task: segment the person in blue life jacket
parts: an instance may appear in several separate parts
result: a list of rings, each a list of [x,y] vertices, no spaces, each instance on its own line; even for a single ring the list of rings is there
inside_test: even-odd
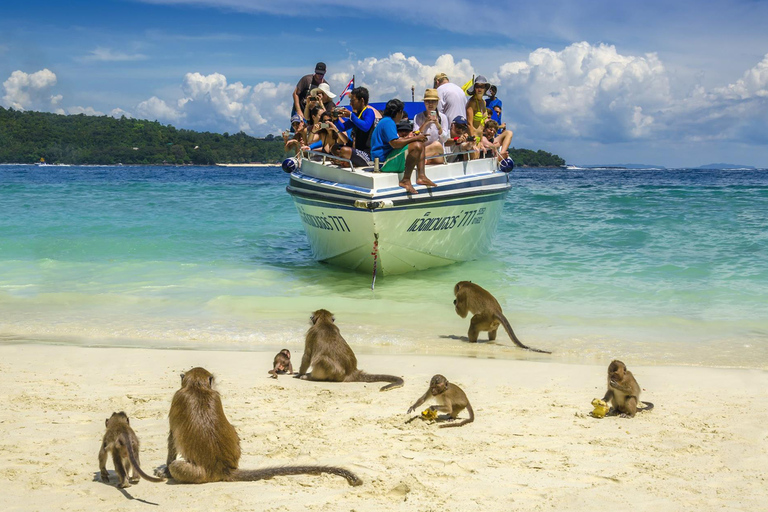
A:
[[[374,109],[368,106],[369,98],[369,91],[364,87],[355,87],[350,94],[350,105],[352,112],[345,108],[335,109],[333,114],[338,117],[334,124],[340,132],[351,130],[353,142],[351,146],[342,146],[334,149],[334,154],[352,161],[355,166],[368,166],[372,164],[371,151],[371,143],[376,117]]]
[[[398,184],[412,194],[418,193],[412,185],[411,180],[413,169],[417,169],[417,184],[429,187],[437,187],[434,183],[425,176],[425,147],[426,135],[422,133],[417,134],[413,133],[405,137],[399,137],[397,131],[397,123],[403,119],[404,103],[398,99],[391,99],[386,105],[383,116],[374,129],[371,145],[371,156],[384,164],[380,167],[380,172],[391,172],[404,173]]]

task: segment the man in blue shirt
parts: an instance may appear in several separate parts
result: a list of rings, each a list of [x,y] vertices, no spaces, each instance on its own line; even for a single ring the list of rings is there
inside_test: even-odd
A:
[[[398,184],[412,194],[418,193],[412,185],[411,178],[414,166],[417,170],[416,184],[432,187],[437,186],[425,176],[425,147],[426,135],[422,133],[418,134],[411,134],[405,137],[399,137],[397,131],[397,123],[403,119],[404,109],[404,103],[397,99],[392,99],[386,105],[383,116],[374,129],[371,144],[371,156],[384,164],[380,167],[380,172],[391,172],[404,173]]]
[[[364,87],[356,87],[350,94],[350,106],[354,112],[342,108],[337,111],[340,118],[335,123],[339,131],[352,130],[353,147],[340,147],[338,155],[351,160],[353,153],[366,160],[366,164],[370,165],[371,140],[376,117],[373,109],[368,106],[369,98],[369,91]]]
[[[502,113],[502,101],[496,98],[497,88],[495,85],[491,85],[487,93],[486,107],[490,112],[491,118],[495,121],[500,125],[502,125],[501,119]]]

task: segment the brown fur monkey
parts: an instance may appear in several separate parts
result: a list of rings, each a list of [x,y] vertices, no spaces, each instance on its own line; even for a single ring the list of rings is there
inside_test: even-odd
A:
[[[277,379],[279,374],[283,374],[287,373],[292,375],[294,373],[291,361],[291,355],[289,349],[282,349],[275,357],[273,361],[273,369],[269,371],[271,377]]]
[[[331,473],[344,477],[353,486],[361,485],[362,481],[353,473],[345,469],[331,466],[302,466],[274,467],[255,470],[238,469],[241,452],[239,437],[235,429],[226,418],[219,393],[213,389],[214,376],[203,368],[198,367],[182,374],[181,387],[174,395],[169,414],[170,433],[168,439],[168,454],[165,474],[181,483],[201,483],[221,481],[253,481],[286,475]],[[177,459],[177,455],[181,455],[183,459]]]
[[[403,386],[403,379],[392,375],[369,374],[357,369],[357,361],[353,351],[341,335],[338,328],[335,324],[333,314],[326,310],[321,309],[314,312],[311,317],[312,325],[306,335],[304,352],[299,372],[299,377],[306,380],[344,382],[390,382],[379,390],[384,391]],[[311,366],[311,373],[306,373]]]
[[[456,313],[464,319],[468,313],[473,313],[468,334],[469,341],[474,343],[478,341],[478,336],[481,331],[488,331],[490,340],[496,340],[498,326],[502,325],[514,343],[519,347],[536,352],[550,354],[551,352],[526,346],[517,338],[507,318],[503,315],[501,306],[492,294],[478,285],[468,281],[461,281],[455,285],[454,291],[455,297],[454,302]]]
[[[438,405],[429,406],[431,410],[447,413],[451,419],[456,419],[459,413],[466,408],[469,414],[469,418],[457,423],[442,424],[439,428],[455,427],[459,427],[474,421],[474,413],[466,395],[461,388],[451,383],[443,376],[438,374],[432,377],[428,390],[408,409],[407,413],[411,413],[418,407],[431,397],[437,401]]]
[[[642,402],[647,406],[642,409],[638,409],[639,398],[641,389],[634,377],[623,362],[615,360],[610,363],[608,368],[607,385],[607,391],[603,399],[606,402],[610,401],[612,406],[609,414],[613,415],[620,414],[621,417],[634,417],[637,411],[642,411],[651,410],[654,406],[651,402]]]
[[[129,419],[125,412],[114,413],[105,421],[106,429],[98,456],[101,478],[103,482],[109,482],[109,476],[106,466],[108,456],[111,452],[114,465],[119,478],[119,488],[125,488],[133,484],[137,484],[140,480],[139,476],[153,482],[163,482],[163,478],[156,478],[148,475],[140,468],[139,455],[139,441],[135,433],[129,424]]]

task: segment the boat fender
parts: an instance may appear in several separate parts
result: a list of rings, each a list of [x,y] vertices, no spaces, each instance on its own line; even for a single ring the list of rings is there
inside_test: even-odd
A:
[[[290,157],[283,161],[281,166],[283,171],[287,173],[291,173],[299,169],[299,163],[298,159],[294,157]]]
[[[501,171],[506,173],[511,172],[514,168],[514,162],[512,158],[508,158],[504,159],[500,162],[499,167]]]

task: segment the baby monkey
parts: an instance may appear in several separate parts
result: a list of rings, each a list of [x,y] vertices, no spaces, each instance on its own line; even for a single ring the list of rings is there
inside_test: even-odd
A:
[[[608,367],[607,386],[607,391],[603,399],[606,402],[611,402],[612,407],[608,414],[613,415],[620,414],[621,417],[634,417],[637,411],[644,411],[651,410],[654,406],[651,402],[642,402],[646,407],[638,410],[639,397],[641,389],[631,372],[629,371],[624,363],[618,360],[613,360]]]
[[[275,357],[273,361],[273,369],[268,372],[271,376],[271,378],[277,379],[279,374],[294,374],[292,364],[290,359],[291,355],[289,349],[282,349]]]
[[[161,482],[165,479],[149,476],[141,470],[139,460],[139,441],[135,433],[129,424],[129,419],[125,412],[114,413],[105,422],[106,430],[98,456],[102,482],[109,482],[109,476],[106,466],[107,457],[111,452],[116,472],[120,480],[119,487],[123,489],[139,482],[139,475],[149,481],[154,482]]]
[[[455,420],[459,414],[466,408],[469,414],[469,418],[457,423],[442,424],[439,428],[454,427],[459,427],[474,421],[474,413],[471,405],[462,389],[451,383],[443,376],[439,374],[432,377],[428,390],[408,409],[407,413],[411,413],[432,396],[438,403],[438,405],[429,406],[433,410],[448,413],[451,419]]]

